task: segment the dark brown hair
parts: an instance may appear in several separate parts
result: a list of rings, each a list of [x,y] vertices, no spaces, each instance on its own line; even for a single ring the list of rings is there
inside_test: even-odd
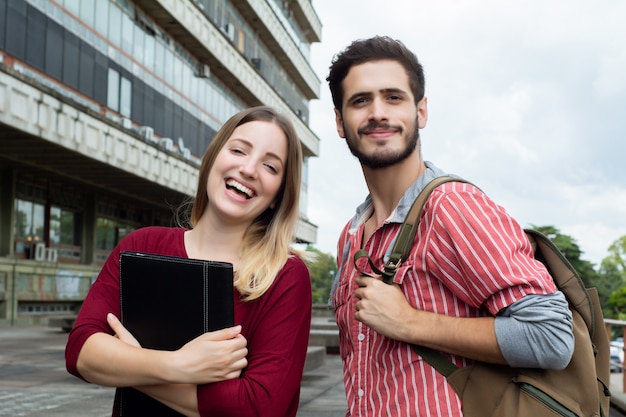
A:
[[[385,36],[376,36],[368,39],[356,40],[334,57],[327,78],[334,106],[341,113],[344,93],[342,83],[349,71],[353,66],[373,61],[386,60],[392,60],[401,64],[405,69],[409,78],[409,82],[416,104],[424,97],[425,81],[423,69],[415,54],[408,49],[401,41]]]

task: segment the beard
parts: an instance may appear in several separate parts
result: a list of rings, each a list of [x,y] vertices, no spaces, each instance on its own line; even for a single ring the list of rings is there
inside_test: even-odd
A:
[[[403,161],[409,157],[416,148],[419,140],[419,136],[418,119],[416,118],[412,131],[408,131],[405,137],[406,145],[403,149],[397,150],[392,150],[381,152],[374,152],[371,154],[367,154],[361,151],[358,147],[358,140],[352,135],[346,134],[346,141],[350,151],[359,161],[362,166],[372,169],[382,169],[394,165]],[[358,130],[358,134],[361,134],[363,130],[368,129],[381,128],[385,129],[391,126],[387,123],[380,123],[370,122],[366,128],[362,128]],[[343,124],[344,133],[348,131]]]

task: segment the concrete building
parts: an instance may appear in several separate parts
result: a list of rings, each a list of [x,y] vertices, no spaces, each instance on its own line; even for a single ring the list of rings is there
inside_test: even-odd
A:
[[[271,105],[292,118],[301,140],[305,154],[300,217],[296,238],[301,243],[315,243],[317,228],[307,218],[307,160],[319,153],[319,139],[308,125],[310,100],[319,98],[320,81],[310,66],[310,44],[320,41],[321,24],[309,0],[0,0],[0,322],[46,324],[50,319],[74,315],[109,252],[130,230],[149,225],[172,225],[176,209],[195,192],[200,157],[223,122],[240,109],[259,104]]]

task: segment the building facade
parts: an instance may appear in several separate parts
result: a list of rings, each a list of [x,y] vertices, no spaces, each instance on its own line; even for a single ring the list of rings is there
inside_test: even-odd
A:
[[[309,0],[0,0],[0,322],[45,324],[55,318],[75,315],[106,257],[121,238],[134,229],[150,225],[175,225],[182,206],[195,192],[200,159],[219,127],[237,111],[255,105],[267,104],[290,116],[301,139],[305,156],[297,242],[315,243],[317,227],[306,216],[308,159],[319,154],[319,139],[309,127],[309,101],[319,98],[320,81],[310,66],[310,44],[320,41],[321,24]]]

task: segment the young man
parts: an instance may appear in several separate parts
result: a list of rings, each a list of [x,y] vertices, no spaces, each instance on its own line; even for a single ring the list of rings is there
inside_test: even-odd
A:
[[[458,182],[445,183],[434,190],[425,205],[410,257],[399,268],[392,285],[384,284],[377,275],[363,276],[354,265],[353,254],[363,247],[380,270],[414,199],[429,181],[446,173],[421,157],[419,130],[426,126],[428,114],[422,67],[414,54],[399,41],[379,36],[369,39],[355,41],[334,58],[328,80],[335,108],[337,131],[360,162],[370,194],[341,233],[338,245],[339,269],[331,298],[340,330],[340,348],[344,366],[344,379],[349,409],[347,416],[371,417],[386,416],[462,416],[461,402],[444,378],[411,349],[409,342],[443,351],[457,365],[464,366],[475,360],[518,366],[562,369],[568,364],[573,351],[572,318],[563,294],[557,291],[543,265],[533,259],[532,250],[520,225],[476,187]],[[365,260],[358,268],[362,271],[372,271]]]

